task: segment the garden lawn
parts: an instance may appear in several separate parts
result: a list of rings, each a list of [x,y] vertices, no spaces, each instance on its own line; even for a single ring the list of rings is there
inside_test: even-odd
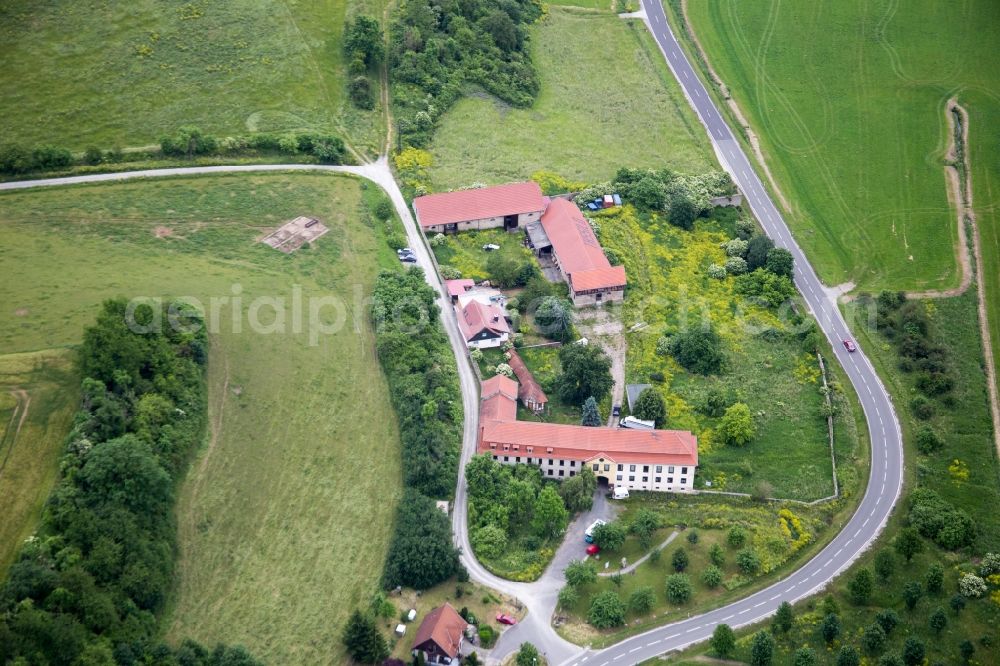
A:
[[[827,427],[823,411],[820,374],[816,358],[803,352],[794,319],[787,310],[776,312],[747,302],[734,291],[732,276],[719,281],[706,275],[710,263],[725,263],[725,254],[718,244],[731,237],[737,211],[717,208],[710,220],[701,219],[691,233],[668,224],[662,217],[638,215],[631,206],[596,214],[602,244],[621,257],[630,280],[622,311],[627,344],[626,375],[627,383],[653,383],[665,396],[668,415],[667,428],[690,430],[699,437],[699,470],[696,481],[698,487],[752,493],[762,481],[771,485],[775,497],[810,501],[834,494]],[[709,319],[723,340],[727,360],[720,375],[703,376],[686,371],[669,356],[659,356],[655,351],[658,339],[688,326],[700,325],[703,317]],[[834,398],[838,411],[835,420],[836,449],[842,484],[848,494],[856,495],[867,463],[860,416],[849,387],[839,383]],[[755,417],[756,437],[744,448],[727,447],[715,431],[720,420],[697,411],[711,388],[730,394],[732,399],[747,403]]]
[[[696,119],[642,22],[621,20],[610,13],[583,11],[551,6],[548,17],[533,29],[533,57],[540,76],[541,92],[531,109],[515,109],[482,94],[463,99],[444,115],[435,133],[431,151],[435,162],[429,171],[433,186],[439,190],[464,187],[476,182],[499,183],[527,178],[537,170],[551,170],[573,180],[592,182],[607,179],[623,164],[639,167],[669,167],[686,173],[700,173],[715,167],[715,161],[703,128]]]
[[[0,74],[0,130],[6,142],[28,145],[51,144],[79,151],[92,144],[103,149],[148,145],[180,125],[193,124],[211,134],[223,136],[262,131],[276,132],[295,131],[336,132],[372,154],[377,154],[384,131],[381,113],[355,110],[346,96],[347,71],[341,46],[343,22],[357,7],[381,18],[384,1],[308,0],[291,4],[274,0],[250,0],[238,3],[137,1],[126,3],[108,3],[91,0],[69,3],[39,3],[15,0],[0,7],[0,43],[4,43],[4,66]]]
[[[23,541],[33,533],[42,512],[43,506],[57,477],[59,459],[78,404],[79,380],[73,369],[73,355],[69,350],[59,349],[42,352],[0,355],[0,434],[0,504],[3,508],[3,519],[0,523],[0,581],[6,578],[7,571]]]
[[[692,496],[679,497],[658,493],[633,493],[619,519],[627,525],[641,507],[658,512],[668,529],[657,533],[653,543],[659,546],[671,526],[686,527],[662,552],[658,561],[648,560],[638,566],[633,574],[623,575],[618,586],[612,577],[599,577],[597,582],[581,586],[577,603],[560,611],[569,619],[558,631],[573,642],[601,647],[615,643],[630,635],[711,609],[744,596],[771,583],[817,551],[837,531],[827,527],[844,505],[831,504],[809,507],[772,503],[760,504],[730,497]],[[625,627],[600,631],[585,622],[593,596],[605,590],[615,591],[626,604],[632,591],[643,586],[652,586],[656,599],[653,609],[647,613],[627,612]],[[690,557],[685,571],[694,587],[690,602],[678,605],[667,601],[665,593],[665,578],[675,572],[672,566],[672,556],[682,547]],[[746,547],[753,549],[761,559],[761,570],[757,575],[747,576],[741,573],[736,565],[736,555],[740,549],[727,544],[728,529],[736,524],[747,532]],[[724,552],[723,583],[713,589],[702,583],[701,576],[710,563],[709,552],[713,544],[719,544]],[[782,524],[788,521],[779,514],[789,510],[806,536],[798,543],[784,531]],[[632,555],[628,561],[634,561],[643,552],[634,550],[635,537],[629,537],[622,551]],[[610,572],[618,565],[622,552],[601,553],[602,559],[612,562]],[[693,545],[686,538],[692,530],[697,530],[699,540]],[[598,570],[604,572],[603,563],[599,562]]]
[[[247,646],[262,662],[342,664],[339,633],[350,609],[370,596],[379,579],[401,489],[399,438],[386,387],[375,357],[366,301],[378,268],[398,266],[380,225],[368,227],[359,181],[344,177],[276,174],[205,177],[0,194],[0,271],[20,279],[2,282],[0,294],[7,310],[0,320],[0,347],[15,352],[75,344],[103,299],[114,296],[193,296],[202,300],[242,292],[242,333],[233,330],[230,305],[222,306],[219,331],[210,334],[209,387],[210,432],[179,491],[178,518],[180,544],[176,589],[164,629],[171,642],[190,637],[210,645],[220,641]],[[257,296],[290,299],[295,284],[300,285],[307,317],[309,296],[341,296],[347,325],[309,346],[309,329],[261,334],[251,332],[248,309]],[[317,216],[332,230],[310,247],[288,256],[254,241],[283,221],[302,214]],[[259,313],[262,324],[272,323],[275,311],[265,306]],[[322,319],[329,324],[335,314],[328,306]]]
[[[431,247],[440,266],[447,273],[449,269],[455,269],[461,274],[461,278],[473,279],[478,282],[489,279],[487,264],[491,257],[499,256],[520,263],[535,262],[531,251],[523,245],[524,233],[511,233],[498,228],[480,231],[472,231],[440,236],[432,235]],[[484,251],[483,246],[488,244],[500,245],[500,250]]]

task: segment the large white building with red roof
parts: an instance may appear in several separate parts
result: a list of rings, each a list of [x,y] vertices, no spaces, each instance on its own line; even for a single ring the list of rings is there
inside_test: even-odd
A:
[[[480,411],[478,453],[491,455],[495,461],[505,464],[529,464],[538,466],[544,478],[563,480],[574,476],[588,466],[599,479],[604,479],[611,488],[622,487],[631,490],[682,492],[693,490],[695,473],[698,463],[697,438],[689,431],[666,430],[632,430],[616,428],[578,426],[516,420],[517,384],[509,378],[498,376],[483,381]]]
[[[459,231],[501,228],[508,230],[518,230],[528,223],[539,219],[546,206],[546,199],[537,183],[529,181],[482,188],[427,195],[414,198],[413,207],[418,224],[426,232],[451,233]]]

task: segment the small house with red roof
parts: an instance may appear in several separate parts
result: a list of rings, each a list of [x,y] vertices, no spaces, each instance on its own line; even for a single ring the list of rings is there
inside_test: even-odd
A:
[[[444,281],[445,287],[452,303],[457,303],[460,296],[468,292],[475,287],[475,282],[471,279],[453,279]]]
[[[469,625],[450,604],[446,603],[426,615],[416,633],[412,649],[414,657],[421,653],[426,664],[453,666],[458,666],[462,647],[465,639],[465,633]]]
[[[508,363],[511,367],[518,381],[517,397],[526,408],[537,414],[543,413],[546,408],[548,399],[545,393],[516,350],[512,348],[509,352]]]
[[[526,224],[539,219],[546,206],[546,200],[538,184],[529,181],[475,189],[470,189],[427,195],[415,198],[413,204],[416,220],[425,233],[452,233],[460,231],[500,228],[510,231],[520,230]]]
[[[471,298],[464,306],[456,308],[457,320],[464,339],[469,348],[486,348],[499,347],[509,340],[511,333],[511,329],[504,310],[495,305],[488,305]]]

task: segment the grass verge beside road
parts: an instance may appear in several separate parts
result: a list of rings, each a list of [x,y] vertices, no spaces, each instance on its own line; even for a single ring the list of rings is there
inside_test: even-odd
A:
[[[167,640],[189,637],[205,642],[242,643],[264,662],[341,663],[340,629],[351,608],[370,595],[380,576],[401,486],[399,437],[386,386],[376,361],[366,299],[379,268],[399,265],[383,238],[384,230],[363,215],[359,181],[339,176],[274,174],[187,178],[0,194],[0,241],[5,249],[0,267],[22,279],[0,286],[4,302],[23,316],[0,318],[0,346],[15,351],[74,344],[102,299],[112,296],[157,296],[242,297],[242,333],[224,325],[211,339],[209,382],[210,436],[181,489],[178,507],[180,547],[176,592],[169,612]],[[304,297],[336,295],[345,301],[345,327],[310,346],[308,329],[262,334],[250,331],[247,307],[258,296],[289,299],[297,283]],[[287,219],[303,214],[319,217],[332,231],[293,255],[284,255],[255,240]],[[273,310],[266,305],[258,313],[263,324],[273,323]],[[221,307],[221,323],[231,322],[232,302]],[[322,321],[331,324],[332,309],[326,308]]]

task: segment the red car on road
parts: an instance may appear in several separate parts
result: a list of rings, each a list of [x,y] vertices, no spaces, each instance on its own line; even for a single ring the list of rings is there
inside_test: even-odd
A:
[[[598,554],[600,552],[600,548],[597,544],[592,544],[587,546],[586,551],[587,555],[593,556]]]
[[[843,343],[848,352],[855,352],[857,348],[854,342],[849,339],[844,339]]]
[[[517,621],[514,617],[503,613],[499,613],[496,617],[496,621],[501,624],[508,625],[515,625]]]

